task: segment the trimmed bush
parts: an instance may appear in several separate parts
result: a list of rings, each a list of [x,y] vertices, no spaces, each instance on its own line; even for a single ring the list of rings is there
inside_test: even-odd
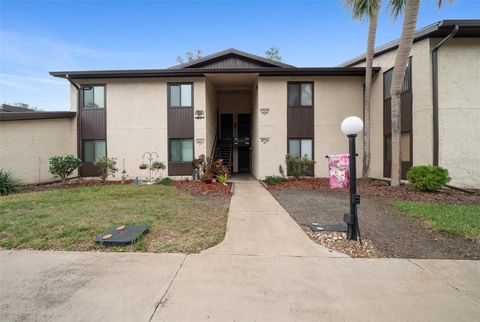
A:
[[[407,174],[407,178],[410,184],[416,191],[429,192],[433,192],[437,191],[447,184],[450,180],[450,177],[448,175],[448,170],[437,166],[425,165],[421,165],[419,166],[414,166],[409,170]]]
[[[285,181],[285,178],[284,178],[280,176],[266,176],[264,182],[270,185],[276,185],[281,183]]]
[[[162,185],[170,185],[170,184],[173,180],[171,178],[167,177],[161,179],[157,179],[156,183]]]
[[[0,195],[7,195],[12,193],[18,191],[20,184],[20,180],[19,180],[15,177],[14,177],[12,172],[6,170],[0,169]]]
[[[117,167],[116,166],[116,160],[113,158],[103,157],[93,163],[95,166],[99,167],[100,177],[103,183],[105,183],[109,175],[110,175],[114,177],[116,172],[118,171]]]
[[[308,159],[306,155],[301,158],[297,157],[287,154],[286,156],[287,174],[294,177],[296,180],[303,176],[312,176],[311,170],[316,161]]]
[[[72,155],[68,155],[64,156],[54,156],[49,159],[49,169],[50,173],[61,178],[62,185],[65,184],[66,178],[69,176],[77,169],[82,165],[82,161]]]

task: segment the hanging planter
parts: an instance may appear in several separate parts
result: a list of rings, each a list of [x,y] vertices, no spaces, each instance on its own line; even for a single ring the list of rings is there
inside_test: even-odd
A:
[[[139,166],[140,169],[142,170],[146,170],[148,168],[148,164],[144,163],[141,163]]]
[[[159,161],[156,161],[152,163],[151,168],[153,170],[162,170],[166,168],[164,163]]]

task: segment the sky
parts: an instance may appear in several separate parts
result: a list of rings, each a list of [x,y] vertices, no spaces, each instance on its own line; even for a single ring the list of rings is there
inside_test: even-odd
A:
[[[176,57],[190,50],[199,49],[206,55],[231,47],[262,56],[272,44],[278,47],[284,62],[300,67],[324,67],[335,66],[364,52],[367,38],[368,21],[353,20],[341,0],[251,1],[178,1],[66,0],[44,1],[0,0],[0,103],[25,103],[44,110],[69,110],[69,88],[67,80],[51,77],[48,72],[53,71],[166,68],[176,64]],[[434,0],[422,0],[417,25],[417,29],[443,19],[480,19],[480,0],[457,0],[453,5],[446,4],[440,11]],[[385,5],[380,15],[376,42],[377,47],[400,36],[402,16],[394,20]]]

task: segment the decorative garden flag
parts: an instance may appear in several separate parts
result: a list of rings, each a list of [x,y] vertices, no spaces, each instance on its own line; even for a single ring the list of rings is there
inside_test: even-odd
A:
[[[339,155],[328,155],[329,177],[329,187],[332,189],[343,188],[347,188],[349,185],[349,154],[341,154]]]

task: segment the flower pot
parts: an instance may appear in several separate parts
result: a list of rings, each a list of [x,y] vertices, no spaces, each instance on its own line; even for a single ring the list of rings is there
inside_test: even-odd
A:
[[[146,170],[148,166],[146,165],[142,165],[138,167],[142,170]]]

